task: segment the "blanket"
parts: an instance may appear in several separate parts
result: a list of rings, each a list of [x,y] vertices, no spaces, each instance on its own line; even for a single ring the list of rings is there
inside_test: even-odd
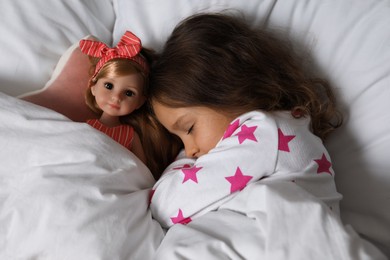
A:
[[[53,111],[0,93],[0,259],[5,260],[46,259],[93,260],[108,259],[112,260],[127,259],[151,259],[164,234],[163,230],[157,222],[153,220],[148,208],[149,189],[155,181],[148,169],[136,156],[104,134],[84,123],[76,123]]]
[[[154,219],[148,206],[151,189],[155,182],[149,170],[129,151],[105,135],[84,123],[76,123],[53,111],[0,93],[0,259],[84,259],[271,259],[386,259],[377,249],[357,235],[351,227],[343,225],[338,216],[324,204],[297,185],[289,185],[284,182],[254,182],[218,207],[187,224],[177,224],[166,230]]]
[[[297,185],[292,185],[286,182],[257,182],[247,186],[231,200],[224,204],[218,209],[193,220],[186,225],[175,225],[169,229],[158,250],[156,259],[266,259],[275,260],[298,259],[303,260],[332,259],[387,259],[378,250],[369,243],[358,236],[352,227],[343,225],[337,215],[324,204]]]

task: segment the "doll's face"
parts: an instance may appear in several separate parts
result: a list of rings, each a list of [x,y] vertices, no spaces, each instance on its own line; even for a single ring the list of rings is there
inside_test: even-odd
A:
[[[144,95],[142,93],[144,81],[142,76],[137,73],[124,76],[111,77],[103,77],[98,80],[95,85],[91,87],[91,91],[96,100],[97,105],[103,110],[103,112],[111,116],[121,116],[129,114],[140,107],[144,103],[145,99]]]

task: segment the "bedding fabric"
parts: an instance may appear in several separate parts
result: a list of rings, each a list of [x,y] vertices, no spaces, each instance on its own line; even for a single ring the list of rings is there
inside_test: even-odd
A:
[[[381,249],[390,259],[390,163],[387,152],[390,146],[390,121],[387,116],[390,109],[390,0],[290,0],[163,0],[104,0],[100,1],[74,0],[45,1],[1,0],[0,5],[0,93],[0,116],[0,259],[151,259],[157,251],[156,259],[210,259],[211,255],[218,259],[242,258],[264,253],[266,258],[305,259],[300,247],[313,253],[318,245],[328,258],[339,255],[341,259],[384,259],[371,245],[358,237],[353,230]],[[253,184],[217,211],[208,213],[186,225],[174,225],[167,233],[153,220],[148,208],[149,193],[154,181],[149,171],[131,153],[109,138],[85,124],[73,122],[57,113],[11,97],[41,89],[49,79],[61,55],[74,43],[91,33],[110,45],[117,43],[125,30],[131,30],[140,37],[145,47],[160,50],[175,25],[184,18],[194,13],[206,11],[219,11],[227,9],[239,10],[253,26],[265,25],[281,32],[292,39],[297,48],[310,55],[313,60],[310,69],[329,80],[336,90],[338,99],[346,118],[344,125],[326,143],[336,175],[337,190],[344,196],[340,206],[343,224],[325,208],[302,190],[284,187],[279,184]],[[321,259],[317,254],[310,259]],[[267,241],[276,242],[273,247]]]
[[[225,203],[216,210],[194,219],[188,225],[175,225],[169,229],[156,254],[156,259],[259,259],[282,260],[290,259],[311,260],[348,259],[352,260],[367,259],[387,259],[380,251],[359,237],[351,227],[344,227],[336,215],[324,204],[298,186],[287,182],[271,182],[257,182],[249,185],[230,200]]]
[[[57,259],[82,260],[91,259],[151,259],[164,234],[159,224],[153,220],[148,208],[149,192],[154,180],[149,170],[133,154],[104,134],[84,123],[76,123],[53,111],[0,93],[0,156],[1,160],[0,175],[0,259],[6,260],[23,259]]]
[[[199,217],[187,225],[177,224],[170,228],[164,239],[165,232],[153,218],[148,207],[150,190],[155,181],[148,169],[130,152],[107,136],[84,123],[73,122],[54,111],[0,93],[0,137],[2,166],[0,172],[0,259],[69,259],[73,260],[84,259],[240,259],[364,259],[387,259],[375,247],[363,240],[350,228],[345,228],[333,211],[299,187],[290,183],[253,183],[224,203],[216,210]]]

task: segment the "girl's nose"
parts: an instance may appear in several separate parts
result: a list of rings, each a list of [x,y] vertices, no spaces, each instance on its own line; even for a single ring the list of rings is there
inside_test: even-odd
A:
[[[186,144],[184,144],[185,152],[186,156],[192,158],[198,157],[197,156],[197,155],[199,151],[199,149],[195,146],[197,145],[191,144],[192,145]]]

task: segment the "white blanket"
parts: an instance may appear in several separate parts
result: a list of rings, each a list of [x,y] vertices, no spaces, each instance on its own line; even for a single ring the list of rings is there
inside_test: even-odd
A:
[[[387,259],[373,247],[358,237],[352,229],[343,225],[338,218],[323,204],[296,185],[285,185],[281,182],[250,184],[236,196],[213,211],[195,219],[187,225],[175,225],[166,233],[152,217],[148,207],[149,193],[154,181],[148,169],[130,152],[103,134],[83,123],[75,123],[54,112],[0,93],[0,259],[67,259],[72,260],[89,259],[273,259]]]
[[[159,224],[152,219],[148,207],[149,189],[155,181],[148,169],[130,152],[117,143],[86,124],[71,122],[66,118],[50,110],[27,103],[0,93],[0,250],[0,259],[5,260],[45,259],[52,260],[67,259],[71,260],[128,259],[151,259],[164,234]]]

